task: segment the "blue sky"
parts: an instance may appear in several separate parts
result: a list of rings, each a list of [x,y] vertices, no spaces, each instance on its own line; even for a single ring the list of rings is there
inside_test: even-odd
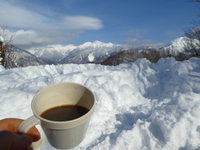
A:
[[[199,12],[200,8],[197,7],[198,3],[193,2],[189,2],[189,0],[167,0],[163,1],[159,0],[109,0],[105,1],[101,0],[50,0],[0,0],[1,9],[0,10],[0,26],[8,25],[8,32],[15,35],[15,40],[12,42],[19,47],[27,49],[32,47],[45,46],[53,44],[61,44],[65,45],[70,44],[79,45],[88,42],[92,42],[96,40],[107,43],[110,42],[118,44],[127,44],[135,46],[139,46],[143,45],[147,46],[151,46],[167,44],[179,37],[184,35],[184,29],[192,25],[192,20],[196,20],[197,16],[195,12]]]

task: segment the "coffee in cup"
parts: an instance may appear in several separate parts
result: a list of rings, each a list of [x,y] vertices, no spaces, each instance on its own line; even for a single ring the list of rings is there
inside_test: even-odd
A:
[[[69,149],[74,147],[81,143],[85,136],[90,119],[94,111],[95,101],[95,97],[92,91],[86,87],[82,85],[75,83],[59,83],[57,84],[51,85],[43,89],[37,93],[34,97],[32,101],[31,106],[33,112],[33,116],[30,117],[21,123],[18,129],[19,133],[26,134],[29,130],[29,129],[36,125],[40,124],[50,144],[54,147],[60,149]],[[42,145],[43,141],[41,138],[39,141],[33,143],[31,147],[36,150],[38,148]]]

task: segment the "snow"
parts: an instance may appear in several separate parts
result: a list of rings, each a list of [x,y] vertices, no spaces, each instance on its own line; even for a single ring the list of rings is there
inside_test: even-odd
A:
[[[53,60],[57,57],[56,56],[60,58],[61,59],[63,58],[72,51],[77,48],[77,47],[71,44],[67,45],[56,44],[54,45],[49,45],[45,47],[42,47],[32,48],[28,50],[31,54],[33,54],[38,57],[42,58],[46,57],[44,58],[48,58]]]
[[[33,67],[18,68],[7,70],[0,66],[0,91],[1,95],[0,100],[0,119],[13,117],[25,119],[32,115],[30,104],[33,97],[38,91],[51,84],[62,82],[74,82],[85,85],[93,91],[96,97],[97,102],[95,111],[93,115],[85,138],[82,143],[72,150],[166,150],[195,150],[200,149],[200,59],[194,58],[181,62],[175,61],[175,58],[163,58],[158,61],[158,63],[154,64],[145,59],[141,59],[133,63],[122,64],[118,66],[106,66],[91,64],[84,64],[48,65]],[[36,126],[40,131],[45,142],[39,150],[55,150],[47,141],[42,131],[40,126]]]
[[[43,52],[48,51],[57,51],[64,54],[67,52],[69,52],[75,49],[76,48],[78,48],[72,44],[66,45],[56,44],[54,45],[49,45],[45,47],[40,47],[29,49],[28,51],[32,53],[33,54],[37,52],[40,54],[37,55],[42,55],[39,53],[43,53],[41,52],[45,51]],[[39,50],[40,52],[38,52]]]
[[[5,70],[5,69],[1,64],[0,67],[0,72]],[[0,59],[1,59],[1,58],[0,57]]]
[[[0,38],[0,42],[4,42],[4,39],[1,35]]]
[[[65,45],[58,44],[53,45],[49,45],[45,47],[42,47],[32,48],[27,51],[33,54],[44,61],[49,64],[62,64],[75,63],[82,64],[90,62],[99,61],[99,59],[102,60],[105,58],[107,58],[107,52],[108,54],[121,51],[123,48],[124,47],[126,49],[127,46],[121,46],[123,45],[108,43],[104,43],[99,41],[96,41],[92,42],[87,42],[81,45],[77,46],[71,45],[73,44]]]
[[[95,57],[94,57],[93,53],[90,53],[88,56],[88,60],[91,62],[93,62]]]
[[[192,39],[190,39],[186,37],[180,37],[178,38],[173,41],[172,42],[169,46],[163,48],[166,50],[169,50],[170,54],[174,56],[176,56],[181,53],[183,53],[187,51],[187,49],[192,49],[192,47],[188,45],[188,41]],[[193,44],[198,43],[198,40],[194,39],[193,40]]]
[[[171,42],[173,43],[168,47],[166,47],[170,49],[170,54],[174,55],[175,56],[179,54],[179,53],[183,53],[185,50],[186,45],[188,45],[187,42],[188,38],[186,37],[180,37],[178,38]]]

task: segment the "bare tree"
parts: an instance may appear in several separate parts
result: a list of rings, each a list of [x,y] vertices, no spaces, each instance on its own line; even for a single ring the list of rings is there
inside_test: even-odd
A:
[[[0,64],[4,66],[5,67],[7,66],[6,62],[7,63],[11,60],[12,56],[12,53],[13,49],[12,51],[13,46],[12,43],[14,39],[14,34],[13,34],[7,30],[8,26],[4,26],[0,27],[0,38],[1,36],[0,41]]]
[[[195,53],[196,56],[200,56],[200,20],[193,20],[192,22],[192,26],[187,28],[186,28],[184,33],[187,38],[186,43],[186,50],[191,51],[189,52],[193,51],[191,52]],[[190,2],[195,2],[200,3],[200,0],[190,0]],[[197,16],[200,17],[200,13],[197,13]]]

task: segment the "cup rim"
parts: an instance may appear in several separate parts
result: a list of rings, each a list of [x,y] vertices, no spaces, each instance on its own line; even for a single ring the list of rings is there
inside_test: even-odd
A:
[[[64,129],[63,125],[68,125],[68,127],[74,127],[79,125],[92,116],[96,102],[95,96],[93,92],[87,87],[81,84],[76,83],[72,82],[61,82],[63,83],[58,83],[47,86],[39,91],[39,92],[36,93],[32,100],[31,106],[33,113],[41,122],[44,126],[48,126],[51,127],[55,125],[55,123],[57,127],[55,128],[59,128],[59,129],[63,127]],[[80,117],[72,120],[66,121],[54,121],[46,119],[40,116],[41,115],[36,113],[38,112],[35,111],[33,104],[34,106],[34,100],[37,95],[47,89],[53,86],[61,85],[62,84],[74,84],[82,87],[86,89],[92,94],[94,101],[94,102],[91,108],[87,113]]]

